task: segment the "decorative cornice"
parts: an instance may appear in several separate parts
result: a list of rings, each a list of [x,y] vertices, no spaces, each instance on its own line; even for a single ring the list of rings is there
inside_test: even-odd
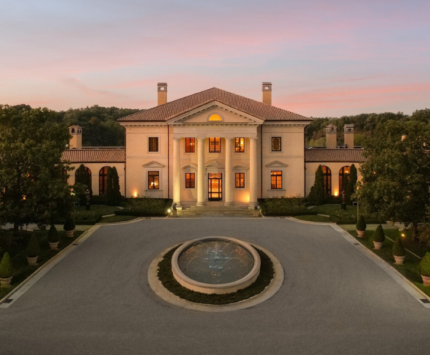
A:
[[[275,161],[274,161],[264,166],[269,167],[287,167],[288,165],[277,160]]]
[[[166,166],[162,164],[155,161],[152,161],[148,163],[143,165],[144,168],[163,168]]]

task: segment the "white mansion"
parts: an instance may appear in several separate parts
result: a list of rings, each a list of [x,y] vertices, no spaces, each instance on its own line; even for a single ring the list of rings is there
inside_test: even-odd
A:
[[[125,129],[125,147],[82,147],[82,128],[74,125],[69,128],[71,136],[70,147],[62,157],[76,167],[83,163],[92,174],[92,189],[94,194],[104,194],[106,188],[107,168],[114,165],[118,170],[122,194],[129,197],[173,198],[179,209],[183,204],[201,206],[209,204],[213,201],[221,201],[226,205],[247,205],[252,209],[259,198],[307,196],[314,181],[315,172],[319,164],[323,166],[327,192],[333,195],[339,195],[343,175],[349,173],[349,167],[353,163],[358,167],[363,160],[361,148],[354,148],[354,128],[350,125],[344,126],[345,145],[339,149],[336,144],[336,126],[327,126],[327,147],[319,149],[305,149],[304,129],[312,119],[272,106],[272,83],[262,83],[262,103],[215,88],[210,89],[167,103],[167,83],[158,83],[158,106],[122,118],[118,121]],[[69,182],[75,183],[72,175]]]

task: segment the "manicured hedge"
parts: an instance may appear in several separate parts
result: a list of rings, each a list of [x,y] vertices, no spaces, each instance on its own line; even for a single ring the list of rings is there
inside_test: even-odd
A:
[[[166,213],[154,213],[146,211],[142,211],[122,210],[118,210],[120,211],[115,211],[115,215],[124,216],[146,217],[163,217],[167,215],[167,211]]]
[[[305,201],[303,198],[269,198],[265,199],[258,199],[258,203],[264,216],[288,216],[308,214],[318,214],[315,212],[311,213],[304,205]]]
[[[352,220],[336,220],[336,219],[331,217],[330,219],[335,223],[339,225],[352,224],[357,224],[357,220],[356,219]],[[366,224],[386,224],[386,221],[384,221],[376,219],[366,219]]]
[[[274,216],[272,217],[278,216],[293,217],[297,216],[310,215],[317,215],[318,213],[319,212],[311,211],[306,211],[302,212],[292,212],[274,213],[267,213],[263,215],[268,216]]]

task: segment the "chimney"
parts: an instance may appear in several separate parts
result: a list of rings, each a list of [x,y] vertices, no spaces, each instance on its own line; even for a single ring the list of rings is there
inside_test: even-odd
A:
[[[337,147],[337,127],[331,124],[326,127],[326,148],[329,149],[336,149]]]
[[[163,105],[163,104],[167,103],[167,83],[159,83],[157,84],[158,98],[158,105]]]
[[[345,148],[352,149],[354,149],[354,124],[345,124],[344,127],[344,142]]]
[[[69,127],[69,133],[72,137],[69,142],[69,149],[82,149],[82,127],[81,127],[77,125],[74,125]]]
[[[262,101],[263,103],[268,105],[272,105],[272,83],[268,82],[263,82],[262,85]]]

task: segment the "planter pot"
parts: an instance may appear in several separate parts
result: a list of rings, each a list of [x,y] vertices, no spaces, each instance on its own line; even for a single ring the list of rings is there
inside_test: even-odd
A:
[[[374,247],[374,249],[378,249],[377,250],[382,248],[383,244],[383,242],[377,242],[373,241]]]
[[[37,262],[38,256],[34,257],[28,257],[27,255],[28,264],[31,265],[37,265]]]
[[[363,231],[357,230],[357,236],[361,238],[363,238],[365,234],[365,231]]]
[[[393,255],[395,260],[395,264],[399,265],[403,265],[405,257],[406,256],[399,256]]]
[[[13,276],[12,276],[8,278],[0,278],[0,286],[1,288],[5,288],[10,286],[11,280]]]
[[[72,231],[66,231],[66,236],[72,238],[74,237],[74,230],[70,230]]]
[[[424,286],[430,286],[430,278],[429,276],[425,276],[421,275],[421,278],[422,276]]]
[[[58,250],[58,246],[59,242],[51,243],[50,241],[49,243],[51,250]]]

